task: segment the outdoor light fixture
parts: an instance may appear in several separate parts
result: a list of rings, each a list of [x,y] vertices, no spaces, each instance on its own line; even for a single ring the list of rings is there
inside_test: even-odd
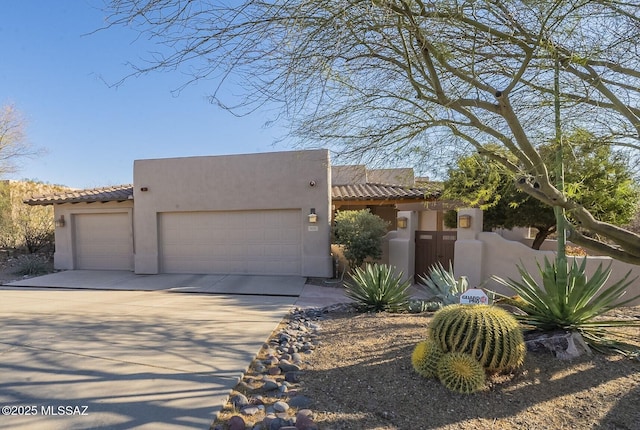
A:
[[[308,218],[309,223],[317,223],[317,218],[318,218],[316,213],[315,208],[311,208],[309,213]]]
[[[471,226],[471,216],[469,215],[460,215],[458,218],[458,227],[463,228],[470,228]]]
[[[398,217],[397,220],[397,227],[401,229],[406,229],[407,227],[408,219],[405,217]]]
[[[64,215],[60,215],[60,217],[56,220],[55,221],[55,226],[58,227],[64,227],[65,225],[65,220]]]

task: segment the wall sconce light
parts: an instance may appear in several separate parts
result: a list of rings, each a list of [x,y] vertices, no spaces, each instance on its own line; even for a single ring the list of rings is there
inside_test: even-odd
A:
[[[458,218],[458,227],[463,228],[470,228],[471,226],[471,216],[469,215],[460,215]]]
[[[397,227],[401,229],[406,229],[407,227],[408,219],[405,217],[398,217],[397,220]]]
[[[309,213],[308,218],[309,223],[317,223],[317,219],[318,219],[315,209],[316,208],[311,208]]]
[[[65,220],[64,215],[60,215],[60,217],[59,218],[55,220],[55,226],[58,227],[64,227],[66,223],[65,224]]]

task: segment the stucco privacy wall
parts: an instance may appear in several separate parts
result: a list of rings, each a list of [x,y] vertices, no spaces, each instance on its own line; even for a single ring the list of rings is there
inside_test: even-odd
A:
[[[456,276],[464,275],[468,277],[471,287],[476,287],[486,280],[485,288],[505,294],[513,294],[509,290],[490,279],[493,274],[505,279],[510,278],[519,281],[521,278],[516,265],[524,266],[538,283],[542,281],[536,263],[544,264],[545,257],[552,261],[555,257],[555,252],[549,251],[537,251],[519,242],[505,239],[498,234],[481,231],[482,219],[482,212],[477,209],[464,209],[459,211],[459,216],[464,214],[471,215],[472,219],[471,229],[458,229],[458,239],[455,246],[455,253],[454,266]],[[601,262],[604,268],[611,264],[611,276],[605,287],[611,285],[625,276],[631,270],[630,279],[639,278],[629,286],[625,297],[631,297],[640,294],[640,266],[627,264],[607,257],[591,257],[587,257],[586,271],[589,278],[596,270]],[[631,305],[640,305],[640,299],[636,299]],[[580,265],[582,257],[576,257],[577,261]]]
[[[330,277],[332,273],[330,250],[330,227],[331,185],[329,151],[324,149],[239,155],[142,160],[134,161],[135,241],[135,272],[142,274],[159,274],[159,231],[158,220],[162,213],[209,211],[256,211],[290,209],[299,211],[302,242],[302,276]],[[308,216],[312,207],[318,215],[318,221],[315,225],[308,222]]]
[[[120,236],[128,238],[129,258],[128,267],[120,267],[124,269],[133,270],[133,200],[124,202],[86,203],[69,203],[54,205],[54,216],[57,221],[62,215],[65,220],[65,226],[55,226],[55,240],[54,267],[59,270],[72,270],[80,268],[75,257],[78,253],[76,236],[77,232],[77,224],[83,215],[94,215],[98,217],[102,215],[120,215],[128,220],[124,231],[115,232]],[[94,231],[93,233],[104,233],[104,237],[113,237],[107,226],[101,223],[99,227],[105,230],[101,232]],[[104,246],[104,252],[110,252],[108,246]],[[103,242],[98,242],[97,246],[107,245]]]

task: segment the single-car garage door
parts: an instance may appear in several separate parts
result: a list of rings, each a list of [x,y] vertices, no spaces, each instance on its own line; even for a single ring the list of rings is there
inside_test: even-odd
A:
[[[132,238],[130,214],[126,212],[115,212],[113,213],[97,213],[77,214],[73,215],[75,254],[75,269],[103,270],[133,270],[133,242]]]
[[[203,273],[301,275],[302,238],[301,231],[302,223],[300,210],[267,210],[263,211],[180,212],[159,214],[159,242],[161,271],[165,273]]]

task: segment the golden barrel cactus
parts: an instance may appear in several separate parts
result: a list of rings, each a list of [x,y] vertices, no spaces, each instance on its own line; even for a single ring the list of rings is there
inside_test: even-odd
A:
[[[463,353],[445,353],[439,361],[437,368],[437,374],[442,384],[452,391],[464,394],[469,394],[482,390],[485,386],[486,377],[485,370],[479,362],[474,359],[471,355]]]
[[[445,353],[456,352],[469,354],[476,360],[489,372],[507,372],[523,365],[526,349],[521,329],[516,319],[505,310],[495,306],[485,305],[468,305],[458,304],[445,307],[435,314],[429,328],[429,338],[437,344],[438,348]]]
[[[443,353],[432,340],[427,339],[418,343],[414,349],[411,358],[412,364],[415,371],[422,376],[426,378],[432,378],[437,376],[437,365]]]

